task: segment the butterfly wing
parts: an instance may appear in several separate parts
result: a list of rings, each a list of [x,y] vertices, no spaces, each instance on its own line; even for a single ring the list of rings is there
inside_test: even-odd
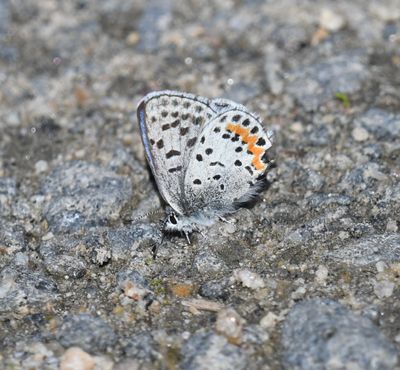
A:
[[[184,213],[184,174],[192,151],[205,124],[221,111],[228,109],[235,103],[225,100],[211,100],[190,94],[173,91],[160,91],[148,94],[140,101],[137,111],[142,140],[144,145],[146,156],[158,186],[160,193],[166,202],[178,213]]]
[[[200,138],[191,152],[190,161],[185,177],[185,198],[192,207],[188,212],[194,213],[203,211],[207,213],[221,216],[227,213],[234,211],[239,203],[248,201],[260,191],[260,179],[265,173],[269,160],[267,154],[268,149],[272,146],[272,134],[265,131],[260,121],[256,116],[240,107],[220,113],[207,123],[200,134]]]

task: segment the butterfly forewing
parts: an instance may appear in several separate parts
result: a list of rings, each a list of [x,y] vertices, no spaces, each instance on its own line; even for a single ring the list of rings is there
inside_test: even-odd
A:
[[[268,162],[267,151],[272,145],[269,134],[265,130],[257,117],[242,109],[234,109],[217,114],[204,128],[190,156],[190,162],[185,177],[185,196],[192,208],[189,212],[194,212],[204,209],[215,210],[222,214],[235,210],[235,204],[247,200],[257,193],[257,187],[259,179],[266,171]]]
[[[138,117],[142,139],[145,149],[146,155],[158,186],[160,192],[167,203],[179,213],[183,212],[183,201],[184,175],[191,153],[197,142],[199,134],[202,130],[205,124],[217,114],[218,107],[213,107],[213,103],[207,99],[197,97],[193,95],[170,91],[163,91],[152,93],[143,98],[138,107]]]

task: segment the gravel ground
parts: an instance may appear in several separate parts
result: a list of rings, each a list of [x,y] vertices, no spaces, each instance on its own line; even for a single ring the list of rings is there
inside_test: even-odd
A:
[[[345,1],[178,0],[70,1],[0,0],[0,369],[94,369],[98,370],[151,369],[399,369],[400,327],[400,9],[399,0]],[[230,98],[260,114],[266,126],[275,132],[274,156],[277,166],[268,173],[269,186],[254,207],[234,214],[232,224],[218,223],[208,229],[206,238],[195,234],[191,246],[181,237],[167,237],[153,260],[151,247],[160,240],[163,207],[145,160],[136,119],[135,105],[144,94],[159,89],[174,89],[211,97]]]

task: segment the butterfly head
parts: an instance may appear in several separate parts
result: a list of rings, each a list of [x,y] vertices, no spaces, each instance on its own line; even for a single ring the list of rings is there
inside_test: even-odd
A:
[[[176,231],[181,231],[185,228],[186,224],[182,219],[184,219],[184,217],[180,215],[178,215],[175,211],[168,207],[169,208],[167,211],[167,216],[164,222],[164,230],[173,232]]]
[[[180,232],[184,234],[190,233],[196,229],[196,224],[192,217],[179,214],[174,211],[170,209],[164,222],[164,230],[168,232]]]

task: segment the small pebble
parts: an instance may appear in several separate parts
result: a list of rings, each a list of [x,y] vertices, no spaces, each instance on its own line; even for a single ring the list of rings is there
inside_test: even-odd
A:
[[[355,127],[352,132],[352,136],[355,141],[360,142],[366,141],[369,137],[369,135],[368,131],[361,127]]]
[[[297,122],[292,123],[290,126],[290,130],[296,133],[302,133],[304,130],[304,128],[301,122],[295,121]]]
[[[305,295],[307,291],[305,287],[303,286],[299,286],[291,295],[292,299],[294,300],[298,300],[302,299]]]
[[[140,38],[140,36],[138,32],[132,32],[128,34],[126,40],[127,44],[131,46],[135,45],[139,42]]]
[[[224,223],[223,229],[224,233],[229,234],[234,234],[236,232],[237,228],[235,224],[231,222],[227,223]]]
[[[61,358],[60,366],[60,370],[90,370],[94,369],[95,363],[93,357],[81,349],[77,347],[71,347],[65,352]]]
[[[322,265],[320,265],[317,270],[315,274],[315,279],[317,283],[321,284],[325,284],[326,280],[328,276],[328,270],[326,266]]]
[[[258,274],[251,271],[247,269],[239,269],[234,271],[233,276],[234,277],[236,281],[240,282],[245,287],[256,290],[265,287],[265,283],[264,281]]]
[[[383,261],[379,261],[376,264],[376,268],[378,273],[383,272],[388,268],[387,264]]]
[[[319,21],[320,26],[326,29],[331,32],[335,32],[339,30],[344,27],[345,23],[345,21],[343,17],[337,13],[336,14],[333,10],[326,8],[321,10]]]
[[[397,222],[395,220],[391,219],[390,218],[387,222],[386,227],[386,232],[397,232],[398,230]]]
[[[35,163],[35,170],[36,174],[39,174],[48,171],[49,166],[48,165],[47,161],[43,160],[40,160]]]
[[[260,326],[265,329],[267,329],[274,328],[279,318],[277,315],[272,312],[268,312],[268,314],[263,317],[260,321]]]
[[[47,241],[53,238],[54,238],[54,234],[51,232],[49,232],[45,234],[42,238],[43,241]]]
[[[243,329],[244,319],[232,308],[223,309],[218,312],[216,324],[216,331],[223,335],[232,343],[236,344],[240,344],[242,340]]]
[[[382,299],[383,298],[390,297],[393,293],[394,287],[395,289],[395,285],[393,282],[386,280],[382,280],[384,281],[379,281],[374,284],[374,292],[378,298]]]
[[[142,299],[148,294],[149,290],[131,281],[128,280],[121,283],[120,286],[123,291],[125,296],[136,301],[144,300]]]

